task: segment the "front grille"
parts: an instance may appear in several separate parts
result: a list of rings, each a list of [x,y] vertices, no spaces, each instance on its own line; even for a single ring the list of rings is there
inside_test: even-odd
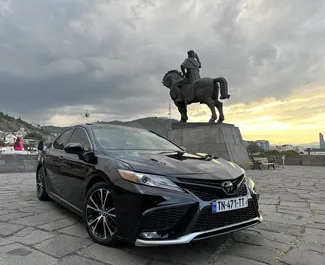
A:
[[[188,205],[183,205],[181,206],[171,207],[154,210],[150,212],[143,217],[142,227],[142,231],[150,232],[155,231],[164,231],[169,229],[175,225],[184,215],[187,211],[188,211],[189,207]]]
[[[246,196],[247,194],[247,190],[246,185],[242,185],[239,190],[238,192],[238,196]]]
[[[223,191],[221,189],[217,189],[215,190],[215,194],[212,194],[210,191],[209,193],[200,191],[200,190],[191,189],[187,189],[188,191],[192,193],[200,199],[204,201],[211,201],[215,199],[226,198],[224,197],[229,197],[227,194],[227,196],[223,196],[225,195]],[[234,195],[230,197],[238,196],[246,196],[247,194],[247,189],[245,184],[241,186],[235,195]]]
[[[256,211],[252,200],[249,200],[248,207],[241,209],[236,210],[217,213],[212,213],[211,206],[206,207],[202,210],[198,219],[193,229],[193,232],[198,232],[218,228],[250,220],[257,217]]]
[[[219,180],[201,179],[187,178],[177,177],[177,180],[184,183],[192,184],[196,184],[208,186],[213,187],[221,187],[221,183],[228,180]],[[242,174],[242,175],[235,179],[229,180],[227,181],[231,181],[235,187],[236,186],[238,185],[243,181],[244,177],[244,174]]]

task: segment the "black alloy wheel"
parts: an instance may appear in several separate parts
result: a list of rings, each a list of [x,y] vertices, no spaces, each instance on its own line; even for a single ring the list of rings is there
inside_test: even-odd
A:
[[[110,191],[110,187],[104,182],[100,182],[93,185],[87,193],[84,208],[84,220],[87,232],[92,239],[97,243],[104,245],[111,246],[115,246],[117,242],[116,235],[117,227],[116,222],[116,218],[115,207],[113,201],[112,195]]]
[[[37,172],[36,178],[37,192],[37,196],[40,201],[44,201],[49,200],[49,197],[46,191],[44,177],[45,179],[45,172],[42,166]]]

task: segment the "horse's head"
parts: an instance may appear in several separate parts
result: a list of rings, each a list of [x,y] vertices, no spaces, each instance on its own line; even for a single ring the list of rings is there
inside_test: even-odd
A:
[[[184,79],[184,77],[181,72],[180,72],[176,70],[169,70],[164,76],[162,82],[162,84],[170,89],[172,88],[174,83],[183,79]]]

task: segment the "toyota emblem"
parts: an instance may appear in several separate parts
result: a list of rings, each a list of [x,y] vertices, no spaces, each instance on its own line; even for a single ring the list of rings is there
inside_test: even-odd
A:
[[[231,193],[233,190],[233,186],[232,182],[228,181],[224,182],[221,184],[222,189],[227,193]]]

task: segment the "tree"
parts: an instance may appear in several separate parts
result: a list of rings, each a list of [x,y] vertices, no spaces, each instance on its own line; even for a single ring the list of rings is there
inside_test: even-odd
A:
[[[280,154],[287,156],[297,156],[300,154],[293,150],[287,150],[289,151],[284,151]]]
[[[247,148],[249,153],[252,154],[252,153],[263,152],[263,149],[260,147],[254,142],[252,143],[250,143]]]
[[[35,132],[31,132],[27,134],[24,138],[29,138],[37,140],[44,140],[43,137],[44,139],[43,135],[39,134],[41,133]]]

